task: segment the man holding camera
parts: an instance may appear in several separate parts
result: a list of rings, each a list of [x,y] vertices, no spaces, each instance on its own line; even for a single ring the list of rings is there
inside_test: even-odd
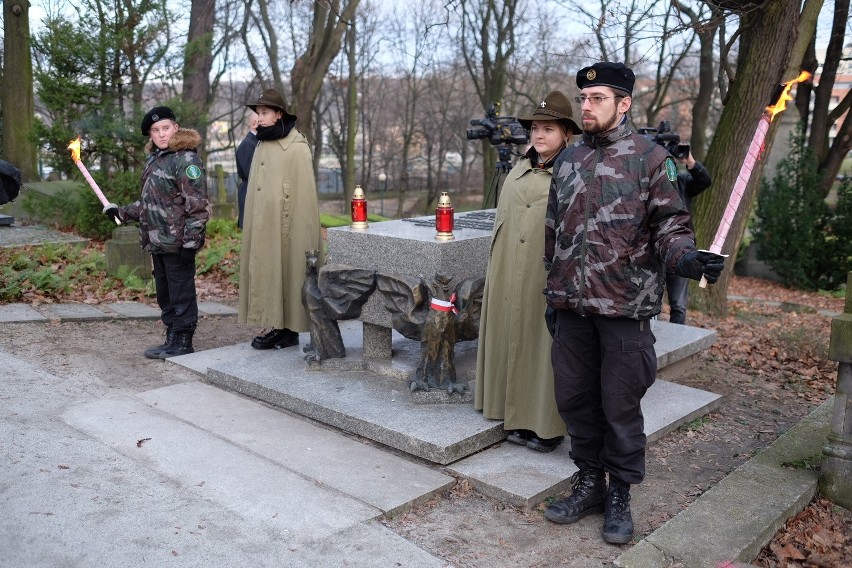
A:
[[[554,165],[546,212],[544,261],[547,272],[546,296],[550,313],[546,315],[553,335],[552,356],[557,407],[571,438],[571,456],[579,470],[572,479],[573,494],[546,507],[545,516],[554,523],[572,523],[589,514],[604,512],[603,539],[610,543],[628,543],[635,532],[629,505],[631,484],[639,484],[645,476],[645,433],[640,401],[655,379],[657,361],[650,319],[661,311],[664,276],[660,269],[698,280],[704,275],[710,283],[716,282],[724,266],[722,256],[696,250],[688,210],[676,187],[677,171],[674,159],[663,147],[630,129],[626,119],[635,79],[633,72],[622,63],[600,62],[580,70],[577,75],[583,139],[563,150]]]
[[[699,162],[695,160],[687,146],[686,155],[676,160],[687,167],[687,171],[678,174],[677,181],[678,189],[689,211],[691,211],[691,200],[704,191],[711,185],[712,179],[707,169]],[[666,279],[666,285],[668,300],[670,308],[670,323],[685,324],[686,318],[688,295],[688,280],[674,273],[667,272]],[[692,228],[691,218],[689,227]]]

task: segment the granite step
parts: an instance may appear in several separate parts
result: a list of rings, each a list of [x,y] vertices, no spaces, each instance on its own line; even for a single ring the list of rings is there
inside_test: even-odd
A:
[[[227,512],[227,518],[238,518],[245,530],[276,534],[283,564],[290,566],[343,566],[360,559],[361,565],[440,567],[446,563],[373,521],[382,516],[396,514],[450,489],[456,481],[432,467],[412,461],[210,385],[193,381],[144,392],[137,395],[100,400],[70,407],[62,414],[62,421],[132,462],[156,484],[167,483]]]
[[[354,322],[341,322],[341,331],[347,348],[347,357],[329,366],[310,371],[299,348],[257,352],[246,343],[168,359],[170,363],[193,370],[212,383],[435,463],[447,466],[450,471],[465,476],[481,492],[520,507],[532,507],[546,497],[565,489],[574,470],[566,443],[551,454],[541,454],[503,441],[506,437],[501,421],[484,419],[463,396],[452,395],[435,404],[422,404],[408,391],[408,378],[416,367],[420,344],[393,334],[393,360],[371,363],[370,370],[364,370],[361,348],[361,325]],[[716,408],[721,402],[721,396],[659,379],[643,400],[647,436],[654,441],[673,429]],[[692,358],[716,339],[712,330],[654,322],[660,376],[669,379],[688,368]],[[471,389],[475,368],[475,342],[457,344],[456,361],[459,381],[467,381]],[[308,342],[308,334],[301,334],[301,344]],[[460,403],[451,403],[454,396]]]

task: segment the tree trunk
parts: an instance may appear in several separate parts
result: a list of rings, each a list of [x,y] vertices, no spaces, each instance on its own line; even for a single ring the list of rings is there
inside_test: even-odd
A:
[[[694,157],[703,161],[707,151],[707,131],[709,112],[715,89],[715,75],[714,38],[717,25],[706,30],[702,29],[698,34],[700,46],[699,67],[699,87],[692,111],[692,124],[690,137],[691,151]]]
[[[180,119],[181,125],[196,129],[202,138],[202,159],[207,136],[207,119],[211,97],[210,90],[210,73],[213,61],[213,31],[215,19],[215,0],[192,0],[188,37],[184,55],[183,82],[183,100],[187,107]]]
[[[801,32],[798,4],[787,0],[767,0],[760,10],[743,14],[741,24],[742,33],[736,75],[730,89],[728,101],[722,114],[706,159],[706,165],[714,177],[714,189],[707,199],[699,199],[694,203],[693,214],[698,248],[709,249],[764,109],[778,84],[792,78],[787,75],[789,67],[798,67],[805,49],[799,51],[799,61],[790,61],[797,43],[810,40],[814,30]],[[763,164],[760,160],[753,171],[722,250],[723,254],[730,255],[726,263],[726,269],[716,284],[690,294],[691,306],[719,317],[727,312],[726,294],[736,255],[759,185]],[[769,128],[764,144],[765,152],[771,147],[777,124]],[[792,38],[787,42],[777,42],[778,37]]]
[[[833,142],[829,146],[829,130],[839,115],[839,111],[831,101],[838,69],[843,57],[845,34],[849,16],[850,0],[836,0],[834,4],[834,14],[831,35],[819,81],[819,86],[814,89],[813,114],[809,144],[819,164],[818,169],[821,175],[821,182],[818,189],[823,197],[827,196],[832,187],[843,161],[850,149],[849,113]]]
[[[2,153],[3,159],[15,165],[21,172],[22,181],[26,182],[38,179],[36,146],[29,141],[34,119],[33,73],[30,50],[29,19],[28,15],[29,3],[25,0],[4,0],[4,34],[3,81],[0,87],[0,104],[3,110],[3,140]]]
[[[298,116],[298,128],[306,137],[313,138],[313,118],[314,102],[325,80],[331,64],[341,49],[342,37],[347,27],[354,24],[354,15],[360,0],[345,0],[341,9],[341,0],[330,0],[314,3],[314,13],[307,49],[297,59],[291,72],[292,94],[292,112]]]

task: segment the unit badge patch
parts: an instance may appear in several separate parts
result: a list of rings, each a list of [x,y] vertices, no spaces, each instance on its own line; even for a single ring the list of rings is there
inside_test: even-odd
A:
[[[186,168],[185,172],[188,177],[193,180],[197,179],[202,176],[202,171],[197,165],[191,165]]]
[[[675,182],[677,179],[677,168],[674,159],[671,157],[667,157],[665,160],[665,167],[667,176],[670,182]]]

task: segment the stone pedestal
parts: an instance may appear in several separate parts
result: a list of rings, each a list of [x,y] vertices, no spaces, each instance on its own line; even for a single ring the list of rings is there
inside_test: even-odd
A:
[[[824,496],[845,508],[852,509],[852,271],[848,277],[845,313],[833,319],[829,352],[829,359],[839,363],[837,384],[832,422],[832,430],[825,448],[819,481],[820,491]]]
[[[450,241],[440,241],[435,238],[434,216],[383,222],[371,223],[367,229],[358,230],[347,227],[329,228],[328,233],[328,264],[339,264],[391,274],[410,275],[430,279],[437,273],[452,275],[458,279],[486,276],[494,215],[493,211],[477,211],[456,215],[454,239]],[[364,306],[359,319],[364,322],[364,355],[368,358],[389,358],[391,353],[391,314],[384,306],[382,292],[376,291]]]
[[[143,251],[140,245],[138,227],[120,226],[114,229],[113,238],[105,242],[105,252],[107,268],[107,273],[112,276],[117,276],[121,266],[127,266],[135,274],[145,280],[152,278],[152,262],[149,253]]]
[[[212,218],[221,219],[237,219],[235,204],[228,202],[227,192],[225,186],[225,175],[222,165],[218,164],[215,167],[215,175],[217,186],[217,191],[209,196],[212,204],[211,208]]]

